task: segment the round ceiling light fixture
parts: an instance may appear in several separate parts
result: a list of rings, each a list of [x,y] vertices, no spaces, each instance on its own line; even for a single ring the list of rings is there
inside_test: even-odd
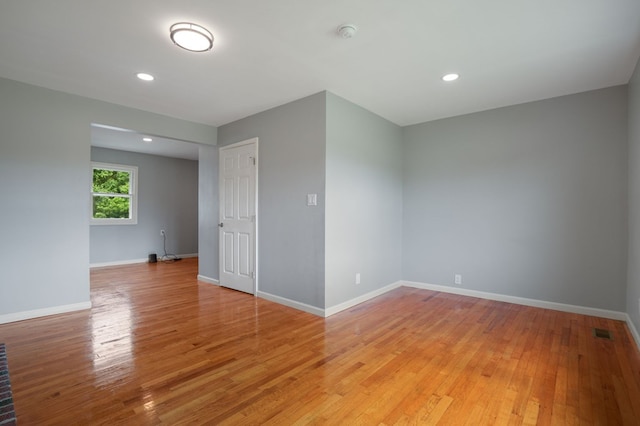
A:
[[[174,44],[186,50],[197,52],[204,52],[212,49],[214,37],[206,28],[196,24],[184,22],[174,24],[170,28],[170,37]]]
[[[447,74],[442,77],[442,80],[446,82],[449,82],[457,80],[459,77],[459,75],[455,73],[449,73],[451,74]]]
[[[353,37],[357,31],[357,27],[355,25],[349,24],[345,24],[340,26],[339,26],[337,30],[337,34],[342,38],[348,39]]]

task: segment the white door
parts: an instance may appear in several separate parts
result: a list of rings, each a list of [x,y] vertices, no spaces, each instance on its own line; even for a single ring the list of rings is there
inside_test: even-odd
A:
[[[247,141],[220,148],[219,167],[219,203],[220,207],[219,240],[220,264],[219,262],[220,280],[220,285],[247,293],[256,294],[255,278],[256,248],[257,144],[257,139],[252,139]]]

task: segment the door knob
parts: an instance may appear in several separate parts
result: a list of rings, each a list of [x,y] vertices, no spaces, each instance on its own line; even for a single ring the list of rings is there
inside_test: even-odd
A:
[[[223,223],[222,222],[217,225],[221,228],[223,227]]]

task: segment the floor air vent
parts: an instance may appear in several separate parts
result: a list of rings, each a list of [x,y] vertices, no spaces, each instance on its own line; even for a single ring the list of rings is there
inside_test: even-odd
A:
[[[611,331],[604,329],[597,328],[593,328],[593,334],[595,337],[602,338],[610,340],[613,340],[613,336]]]

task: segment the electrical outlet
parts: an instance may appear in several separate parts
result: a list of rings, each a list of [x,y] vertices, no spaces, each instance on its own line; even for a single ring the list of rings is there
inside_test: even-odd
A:
[[[160,230],[160,235],[163,236],[165,236],[165,230],[163,229]]]
[[[360,273],[356,273],[355,278],[355,284],[357,285],[361,283],[361,275]]]
[[[454,284],[459,285],[463,284],[462,283],[462,275],[460,274],[455,274],[454,277]]]

